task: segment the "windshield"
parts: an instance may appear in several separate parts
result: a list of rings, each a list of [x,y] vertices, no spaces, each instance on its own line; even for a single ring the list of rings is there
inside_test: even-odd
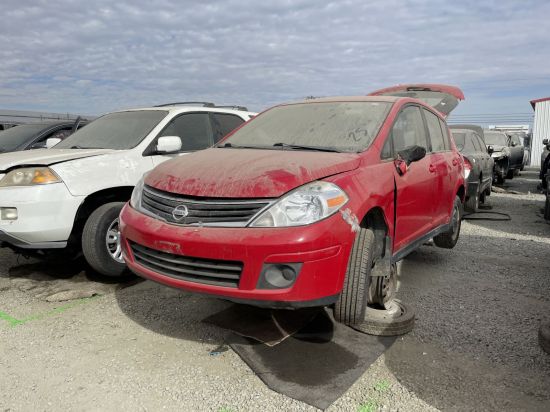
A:
[[[12,151],[16,149],[21,145],[30,140],[44,129],[45,129],[45,124],[29,124],[27,125],[21,125],[13,127],[4,131],[0,133],[0,152],[5,152]]]
[[[274,107],[260,115],[237,131],[227,139],[221,142],[220,147],[229,144],[235,147],[242,146],[258,148],[274,148],[282,150],[331,149],[344,152],[357,152],[367,148],[376,136],[391,106],[388,102],[320,102],[295,104]],[[303,146],[292,148],[288,145]]]
[[[62,142],[55,146],[56,149],[71,148],[80,149],[95,148],[121,150],[130,149],[138,145],[153,128],[165,117],[168,112],[159,110],[145,110],[141,111],[136,111],[118,112],[105,115],[90,123],[85,127],[80,129]]]
[[[475,147],[473,143],[474,136],[469,132],[464,131],[458,132],[453,131],[452,133],[457,149],[461,152],[469,153],[473,153],[479,151]]]
[[[506,146],[508,145],[508,139],[506,135],[502,133],[496,132],[489,132],[485,131],[484,133],[486,146],[487,145],[491,145]]]

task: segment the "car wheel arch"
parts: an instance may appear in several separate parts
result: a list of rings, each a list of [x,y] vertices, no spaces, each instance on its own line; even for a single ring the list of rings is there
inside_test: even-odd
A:
[[[72,230],[69,239],[69,243],[73,245],[80,242],[80,237],[86,221],[91,214],[99,207],[110,202],[125,202],[130,199],[134,186],[118,186],[96,191],[86,196],[82,203],[80,205],[75,216]]]
[[[389,235],[389,226],[384,212],[382,208],[378,206],[375,206],[368,211],[361,220],[360,227],[370,229],[373,231],[375,238],[375,243],[376,247],[375,256],[383,256],[386,245],[385,244],[386,237]]]

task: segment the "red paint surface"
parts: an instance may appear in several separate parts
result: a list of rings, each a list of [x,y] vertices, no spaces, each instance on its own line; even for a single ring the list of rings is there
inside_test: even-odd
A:
[[[248,198],[277,197],[303,184],[357,168],[360,163],[360,156],[356,154],[311,152],[286,150],[270,150],[214,148],[193,153],[182,159],[175,158],[162,164],[149,173],[146,179],[147,184],[162,190],[196,196],[213,197]]]
[[[391,238],[394,254],[439,225],[449,222],[454,198],[464,182],[462,175],[463,161],[451,138],[452,151],[438,153],[429,153],[421,161],[413,162],[403,176],[398,175],[393,160],[380,161],[380,153],[396,116],[403,105],[414,102],[431,110],[426,104],[410,98],[397,98],[371,147],[361,154],[346,154],[283,150],[211,149],[195,153],[163,164],[148,175],[146,183],[161,190],[195,196],[241,198],[277,197],[310,181],[321,179],[335,183],[348,194],[349,201],[342,209],[349,209],[360,221],[375,208],[382,212]],[[128,239],[151,248],[193,257],[242,261],[245,268],[238,289],[205,285],[177,280],[150,271],[135,263],[130,253],[125,254],[130,269],[142,276],[170,286],[233,298],[286,302],[314,300],[340,293],[355,233],[339,212],[325,220],[306,226],[290,228],[248,228],[186,227],[171,225],[144,215],[126,206],[121,215],[121,226],[124,242]],[[282,290],[257,290],[256,285],[264,262],[304,262],[295,286]],[[395,211],[394,194],[396,184],[397,206]]]
[[[448,85],[436,84],[432,84],[427,83],[423,84],[405,84],[393,86],[377,90],[368,94],[370,96],[380,96],[389,93],[401,91],[406,91],[409,87],[420,88],[425,88],[437,92],[447,93],[455,97],[459,100],[464,100],[464,95],[462,91],[457,87]]]

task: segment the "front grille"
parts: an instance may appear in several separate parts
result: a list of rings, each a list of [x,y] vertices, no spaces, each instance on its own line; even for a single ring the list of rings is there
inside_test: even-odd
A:
[[[194,225],[201,224],[223,226],[245,226],[256,214],[270,203],[271,199],[236,199],[192,197],[161,191],[148,186],[144,186],[142,200],[142,207],[153,214],[170,223],[185,225]],[[177,219],[174,215],[174,209],[179,208],[185,208],[187,212],[187,216]]]
[[[130,245],[135,261],[142,266],[155,272],[173,278],[198,283],[219,286],[237,288],[238,286],[243,267],[243,262],[197,258],[174,254],[160,251],[130,242]]]

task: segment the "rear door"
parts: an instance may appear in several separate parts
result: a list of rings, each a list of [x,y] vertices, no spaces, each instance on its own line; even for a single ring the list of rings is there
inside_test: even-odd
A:
[[[396,198],[394,249],[394,253],[398,251],[431,230],[434,224],[432,219],[434,208],[434,173],[429,171],[430,160],[428,156],[411,164],[407,172],[400,176],[394,168],[397,193]],[[392,131],[384,145],[383,153],[395,158],[398,152],[409,147],[416,145],[424,147],[428,152],[428,142],[420,107],[414,105],[407,105],[401,110],[392,127]]]
[[[458,88],[454,86],[437,84],[405,84],[382,89],[373,92],[368,95],[373,96],[392,96],[416,98],[431,106],[445,117],[457,106],[460,100],[464,100],[463,92]]]
[[[450,142],[446,133],[442,130],[439,117],[428,110],[422,109],[428,132],[430,145],[430,152],[426,155],[429,159],[429,171],[433,174],[434,182],[434,214],[433,219],[436,226],[443,224],[448,220],[454,200],[453,157]]]

